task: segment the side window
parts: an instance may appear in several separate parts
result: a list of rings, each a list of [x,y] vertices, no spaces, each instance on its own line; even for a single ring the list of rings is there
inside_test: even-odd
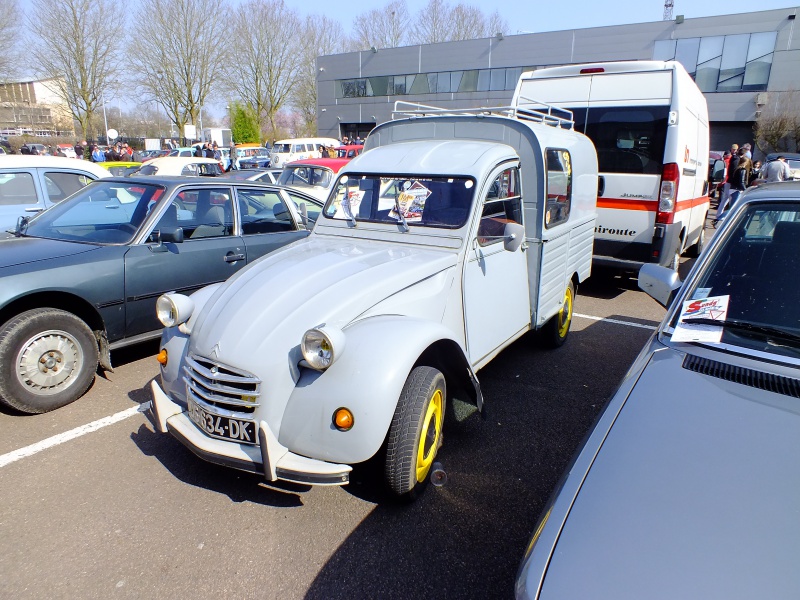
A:
[[[33,177],[30,173],[21,172],[19,173],[0,173],[0,205],[26,205],[38,203]]]
[[[189,239],[229,236],[233,234],[233,215],[231,194],[227,188],[201,188],[196,190],[187,190],[179,193],[175,200],[177,224],[184,229],[184,238]],[[171,207],[161,219],[170,219]]]
[[[87,185],[93,180],[83,174],[71,172],[57,172],[46,172],[44,175],[49,199],[54,202],[59,202]]]
[[[242,230],[244,235],[282,232],[296,229],[289,210],[284,203],[280,193],[276,191],[251,188],[240,188],[237,192],[238,204],[242,221]]]
[[[298,211],[302,211],[301,207],[304,206],[305,208],[309,223],[308,224],[308,229],[312,229],[317,220],[322,209],[322,206],[314,203],[305,198],[289,193],[290,197]]]
[[[491,185],[484,201],[478,232],[478,241],[480,246],[487,246],[501,242],[506,223],[512,222],[522,224],[522,209],[518,167],[512,167],[501,172]]]
[[[547,171],[546,186],[546,195],[547,201],[545,213],[545,227],[550,228],[567,221],[570,213],[572,182],[571,156],[567,150],[557,149],[546,149],[546,167]]]

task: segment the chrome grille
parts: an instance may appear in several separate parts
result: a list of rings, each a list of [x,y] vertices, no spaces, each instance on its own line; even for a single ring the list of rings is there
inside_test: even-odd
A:
[[[213,360],[195,355],[188,355],[184,368],[184,380],[187,386],[187,394],[200,405],[206,405],[241,413],[252,413],[259,404],[261,387],[261,381],[249,373],[223,364]]]

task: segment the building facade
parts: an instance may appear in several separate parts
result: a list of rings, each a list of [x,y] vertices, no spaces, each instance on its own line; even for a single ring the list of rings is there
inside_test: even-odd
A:
[[[0,85],[0,136],[18,136],[25,135],[42,137],[57,136],[75,137],[72,115],[68,107],[55,92],[52,80],[40,80],[9,83]]]
[[[679,16],[673,20],[636,24],[517,35],[502,35],[481,39],[356,52],[318,57],[317,64],[317,112],[319,136],[365,136],[376,124],[391,119],[395,101],[416,102],[448,109],[509,105],[517,80],[523,71],[561,65],[624,60],[680,60],[706,96],[711,124],[711,148],[724,149],[734,142],[753,141],[753,124],[763,110],[770,110],[780,96],[800,87],[800,36],[795,19],[800,7],[690,19]]]

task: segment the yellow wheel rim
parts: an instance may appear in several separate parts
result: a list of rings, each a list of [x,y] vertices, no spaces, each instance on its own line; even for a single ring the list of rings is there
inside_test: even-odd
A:
[[[428,474],[440,443],[443,421],[444,402],[441,390],[437,389],[429,402],[424,420],[417,451],[416,468],[416,477],[418,482],[424,481]]]
[[[565,292],[563,304],[558,316],[558,324],[559,322],[558,334],[560,338],[565,338],[569,330],[572,316],[573,304],[572,291],[571,287],[567,287]]]

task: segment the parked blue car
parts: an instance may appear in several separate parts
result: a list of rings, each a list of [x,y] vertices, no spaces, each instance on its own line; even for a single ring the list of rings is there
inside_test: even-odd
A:
[[[100,179],[27,222],[23,220],[8,238],[0,240],[0,402],[26,413],[46,412],[78,399],[91,384],[98,365],[111,371],[110,350],[160,336],[161,327],[155,312],[156,299],[168,290],[189,293],[207,285],[223,281],[267,253],[306,236],[321,205],[314,199],[284,187],[247,181],[200,178],[150,176]]]

